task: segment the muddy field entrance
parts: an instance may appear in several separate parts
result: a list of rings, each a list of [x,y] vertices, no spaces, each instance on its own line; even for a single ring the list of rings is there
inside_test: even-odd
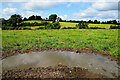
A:
[[[11,70],[16,69],[14,70],[19,69],[17,70],[22,69],[27,69],[31,67],[37,68],[38,67],[47,67],[51,66],[53,67],[59,65],[63,65],[67,66],[71,68],[72,67],[80,67],[86,69],[88,69],[88,71],[92,72],[92,73],[104,75],[108,77],[108,78],[112,78],[116,77],[114,75],[118,76],[118,67],[119,67],[116,61],[112,61],[106,57],[99,54],[97,54],[91,53],[93,54],[85,53],[79,53],[67,51],[44,51],[40,52],[31,52],[23,54],[21,54],[14,56],[8,57],[2,60],[3,66],[3,70]]]

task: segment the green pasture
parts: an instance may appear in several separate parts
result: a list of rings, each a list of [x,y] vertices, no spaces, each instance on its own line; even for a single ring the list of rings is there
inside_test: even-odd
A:
[[[118,53],[118,30],[116,29],[98,29],[94,30],[90,29],[73,29],[65,30],[61,29],[59,30],[3,30],[2,33],[2,45],[3,51],[18,49],[27,49],[31,47],[71,47],[76,49],[79,48],[89,48],[106,52],[107,53],[113,55],[118,56],[120,53]]]

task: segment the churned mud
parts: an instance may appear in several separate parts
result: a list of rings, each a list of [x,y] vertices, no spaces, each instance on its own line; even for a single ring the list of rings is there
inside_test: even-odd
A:
[[[50,50],[53,51],[59,51],[57,50],[66,51],[75,51],[77,53],[91,53],[100,54],[104,56],[106,56],[110,58],[112,60],[118,61],[118,57],[117,59],[116,57],[112,55],[112,56],[104,52],[97,50],[86,48],[76,49],[68,47],[48,47],[40,48],[42,47],[34,48],[36,47],[32,47],[26,50],[18,49],[14,50],[10,50],[4,51],[2,53],[2,59],[6,58],[7,57],[19,54],[29,53],[31,51],[35,52],[46,51]]]
[[[3,77],[3,79],[16,78],[106,78],[106,76],[98,74],[93,74],[95,73],[90,72],[86,69],[84,69],[77,67],[70,68],[66,66],[62,65],[58,65],[54,67],[48,66],[50,67],[45,67],[31,68],[19,70],[13,70],[3,71],[2,79]]]
[[[118,59],[113,56],[97,50],[85,48],[80,49],[66,48],[60,47],[62,48],[50,47],[47,47],[43,48],[30,48],[27,50],[14,50],[4,51],[2,55],[3,69],[2,77],[3,79],[16,78],[107,78],[118,78],[118,71],[119,67],[118,63]]]

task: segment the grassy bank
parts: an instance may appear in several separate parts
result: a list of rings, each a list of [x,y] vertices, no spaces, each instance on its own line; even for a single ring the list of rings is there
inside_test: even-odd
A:
[[[77,48],[90,48],[106,52],[110,54],[118,56],[116,55],[120,54],[118,52],[118,40],[117,42],[118,36],[118,30],[110,30],[106,29],[96,30],[91,30],[83,29],[77,30],[77,29],[75,30],[19,30],[8,30],[2,31],[2,43],[3,51],[5,51],[11,49],[27,49],[33,46],[34,47],[71,47],[76,49]]]

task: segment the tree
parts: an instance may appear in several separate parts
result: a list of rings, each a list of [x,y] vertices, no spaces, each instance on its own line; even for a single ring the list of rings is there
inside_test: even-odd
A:
[[[94,23],[97,24],[97,20],[94,20]]]
[[[7,24],[10,26],[15,26],[13,27],[19,26],[20,22],[21,24],[22,19],[21,15],[17,15],[15,14],[11,16],[8,20]]]
[[[37,20],[42,20],[41,16],[37,16],[37,14],[35,18]]]
[[[77,24],[76,27],[79,29],[88,29],[88,24],[85,22],[81,22],[83,21],[79,22],[78,26]]]
[[[115,20],[113,20],[113,24],[117,24],[117,21]]]
[[[0,18],[0,24],[3,24],[1,25],[6,24],[7,21],[3,18]]]
[[[55,20],[56,22],[57,16],[56,14],[52,14],[49,16],[49,20],[51,20],[54,24]]]
[[[57,21],[61,21],[63,20],[59,17],[58,16]]]
[[[28,20],[27,19],[26,16],[23,20],[24,21]]]
[[[30,20],[35,20],[35,16],[33,15],[28,18]]]
[[[88,23],[93,23],[93,21],[91,20],[89,20]]]

